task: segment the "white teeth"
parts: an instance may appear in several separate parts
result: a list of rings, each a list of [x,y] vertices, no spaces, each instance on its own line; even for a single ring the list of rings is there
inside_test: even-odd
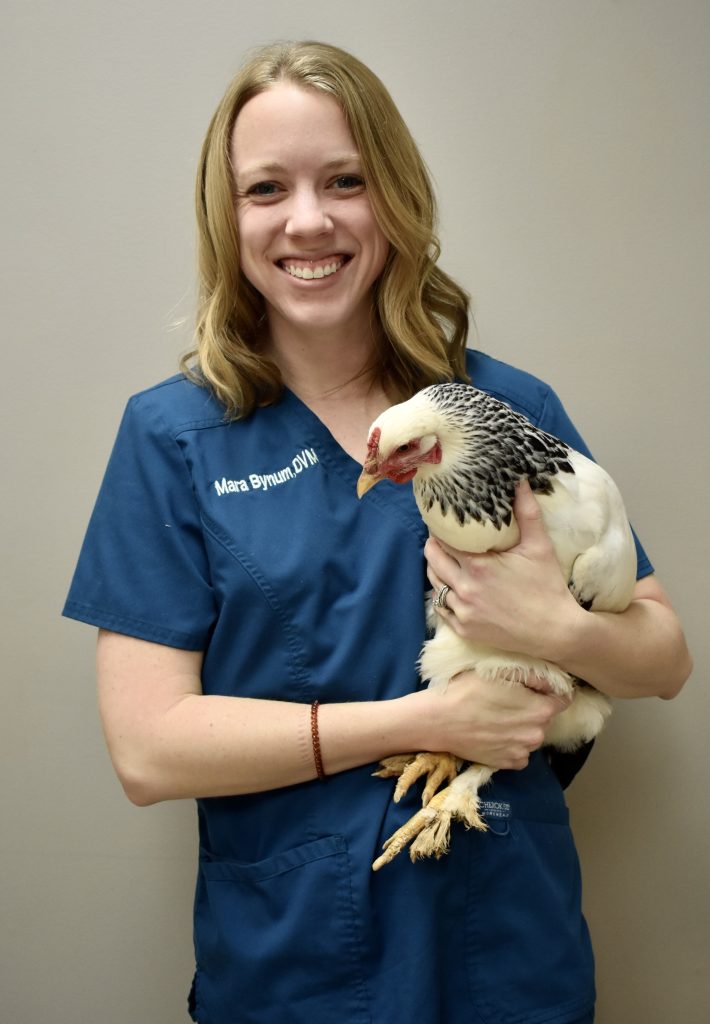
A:
[[[329,276],[337,272],[343,265],[344,260],[339,260],[323,266],[319,266],[314,269],[309,267],[290,266],[282,263],[283,268],[292,276],[303,280],[320,279]]]

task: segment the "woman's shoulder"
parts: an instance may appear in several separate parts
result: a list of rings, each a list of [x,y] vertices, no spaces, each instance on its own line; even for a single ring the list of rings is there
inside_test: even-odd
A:
[[[127,408],[130,413],[144,421],[160,425],[171,433],[176,434],[188,429],[221,425],[226,422],[224,408],[208,387],[200,385],[183,374],[176,374],[132,395],[128,400]]]
[[[468,350],[467,355],[467,367],[471,381],[475,386],[501,400],[523,415],[536,426],[551,435],[560,439],[577,451],[591,458],[591,453],[586,443],[568,414],[560,398],[551,386],[536,376],[476,350]]]
[[[554,393],[549,385],[530,373],[475,349],[468,349],[466,355],[467,369],[472,383],[478,388],[504,401],[537,424],[542,419],[547,405]]]

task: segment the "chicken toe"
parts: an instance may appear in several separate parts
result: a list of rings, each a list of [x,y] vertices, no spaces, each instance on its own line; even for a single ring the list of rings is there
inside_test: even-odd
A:
[[[383,848],[384,852],[375,860],[372,866],[373,871],[377,871],[386,864],[392,861],[410,842],[416,838],[421,831],[427,827],[436,816],[436,812],[428,807],[419,811],[385,841]]]
[[[462,763],[459,759],[445,752],[424,752],[417,755],[404,769],[400,774],[393,798],[395,802],[399,802],[414,782],[426,775],[427,779],[422,796],[422,805],[427,806],[436,792],[443,783],[450,784],[456,776]]]
[[[410,857],[413,861],[425,857],[439,857],[448,852],[451,820],[459,820],[468,828],[486,831],[488,827],[480,816],[476,792],[468,788],[450,786],[434,794],[429,803],[402,825],[383,845],[383,852],[371,866],[375,872],[391,861],[411,842]]]
[[[409,764],[415,760],[416,755],[412,753],[394,755],[384,758],[379,763],[379,767],[378,771],[372,773],[373,777],[386,778],[399,778],[405,770]]]

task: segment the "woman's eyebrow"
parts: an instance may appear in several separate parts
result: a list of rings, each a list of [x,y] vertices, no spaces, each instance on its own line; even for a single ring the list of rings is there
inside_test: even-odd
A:
[[[266,174],[274,174],[287,173],[288,168],[279,162],[270,162],[254,164],[236,170],[236,174],[240,177],[248,177],[253,175]],[[356,152],[339,155],[327,161],[321,166],[325,170],[333,170],[356,163],[360,164],[360,155]]]

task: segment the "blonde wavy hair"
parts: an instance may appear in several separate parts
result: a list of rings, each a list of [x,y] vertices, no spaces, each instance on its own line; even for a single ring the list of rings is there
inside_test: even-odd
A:
[[[250,99],[280,81],[321,90],[338,100],[360,154],[366,185],[376,220],[391,246],[386,265],[373,290],[374,310],[380,328],[374,369],[393,398],[405,399],[426,385],[456,377],[467,379],[465,360],[469,302],[467,294],[436,265],[441,250],[435,232],[436,206],[429,175],[411,134],[381,80],[360,61],[337,47],[315,41],[270,45],[257,51],[232,80],[212,119],[201,151],[196,190],[198,233],[199,289],[195,348],[183,357],[180,368],[191,378],[210,387],[234,419],[248,416],[256,406],[276,403],[284,387],[277,366],[259,352],[259,337],[265,314],[264,299],[241,272],[230,150],[232,131],[239,112]]]

